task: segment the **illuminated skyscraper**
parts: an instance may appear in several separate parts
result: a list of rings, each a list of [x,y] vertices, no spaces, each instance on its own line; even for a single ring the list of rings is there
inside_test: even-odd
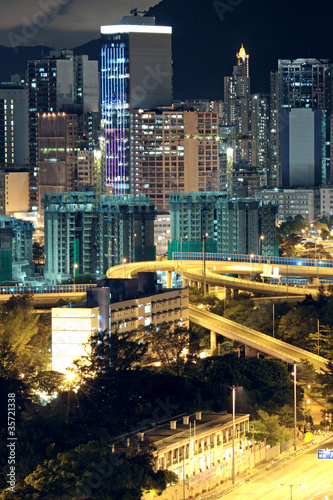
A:
[[[312,186],[324,185],[332,181],[332,170],[331,165],[332,151],[331,128],[332,88],[332,63],[327,60],[321,60],[313,58],[300,58],[293,61],[289,60],[278,60],[277,81],[274,89],[279,92],[276,101],[278,122],[277,127],[277,136],[279,148],[278,155],[278,185],[283,187]]]
[[[106,26],[101,27],[102,46],[101,51],[101,110],[105,133],[106,187],[114,194],[124,194],[132,192],[131,170],[135,172],[135,161],[130,156],[130,114],[135,109],[151,109],[158,106],[170,106],[172,102],[172,70],[171,27],[161,26],[155,26],[155,18],[143,17],[135,15],[122,18],[120,25]]]

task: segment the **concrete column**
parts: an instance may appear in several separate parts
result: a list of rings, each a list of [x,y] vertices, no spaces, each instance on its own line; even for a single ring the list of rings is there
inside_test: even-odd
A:
[[[172,288],[172,273],[171,271],[167,271],[167,282],[166,284],[167,288]]]
[[[189,280],[183,277],[183,287],[186,288],[189,286]]]
[[[307,282],[308,285],[319,285],[319,278],[317,277],[308,277]]]
[[[250,274],[244,274],[243,277],[244,275],[244,280],[250,281]]]
[[[212,331],[210,333],[210,344],[211,352],[212,352],[216,349],[217,343],[217,336],[216,332]]]

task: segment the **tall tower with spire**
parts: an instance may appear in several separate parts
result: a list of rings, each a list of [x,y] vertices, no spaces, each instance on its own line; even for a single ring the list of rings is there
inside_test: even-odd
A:
[[[235,136],[243,135],[245,136],[249,134],[250,112],[250,87],[249,64],[249,56],[246,52],[242,43],[240,50],[236,54],[236,65],[233,66],[233,71],[232,76],[224,77],[224,116],[223,125],[228,126],[234,126]],[[249,140],[237,141],[236,152],[234,159],[237,162],[241,160],[246,160],[251,161],[251,153],[250,151],[251,145]]]
[[[236,53],[237,63],[238,68],[237,68],[240,75],[238,76],[244,76],[249,77],[249,56],[246,52],[244,47],[242,43],[240,51]],[[235,69],[234,67],[234,71],[235,73]]]

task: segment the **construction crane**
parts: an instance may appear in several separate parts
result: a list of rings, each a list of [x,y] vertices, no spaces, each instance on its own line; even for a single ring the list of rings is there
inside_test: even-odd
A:
[[[225,140],[226,144],[227,170],[226,168],[227,178],[227,191],[228,199],[231,199],[233,196],[233,167],[234,151],[234,147],[231,147],[232,141],[243,140],[252,140],[253,136],[245,134],[237,134],[233,135],[228,135]]]

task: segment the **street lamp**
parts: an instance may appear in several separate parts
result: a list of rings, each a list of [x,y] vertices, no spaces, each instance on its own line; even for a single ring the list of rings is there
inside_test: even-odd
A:
[[[123,258],[124,270],[124,274],[126,279],[126,265],[127,259],[125,258]]]
[[[263,255],[262,254],[262,241],[263,241],[265,237],[264,235],[260,235],[259,240],[259,256]]]
[[[75,291],[75,270],[79,268],[79,265],[75,263],[73,265],[73,283],[74,293]]]
[[[204,233],[202,236],[202,240],[203,258],[203,293],[205,296],[206,292],[206,253],[205,242],[208,236],[208,233]]]
[[[232,484],[235,484],[235,399],[236,387],[232,385],[232,422],[233,426],[232,441]]]
[[[251,269],[251,275],[253,279],[253,262],[254,254],[252,254],[250,255]]]
[[[296,394],[297,396],[296,387],[296,362],[294,365],[294,370],[292,373],[292,374],[294,377],[294,451],[298,450],[297,449],[296,432],[297,417],[296,406]]]
[[[307,486],[304,484],[299,484],[301,483],[293,484],[285,484],[281,483],[277,485],[279,488],[283,486],[289,486],[290,488],[290,496],[291,494],[290,499],[292,500],[293,496],[292,498],[292,490],[293,486],[301,486],[301,488],[305,488]]]

